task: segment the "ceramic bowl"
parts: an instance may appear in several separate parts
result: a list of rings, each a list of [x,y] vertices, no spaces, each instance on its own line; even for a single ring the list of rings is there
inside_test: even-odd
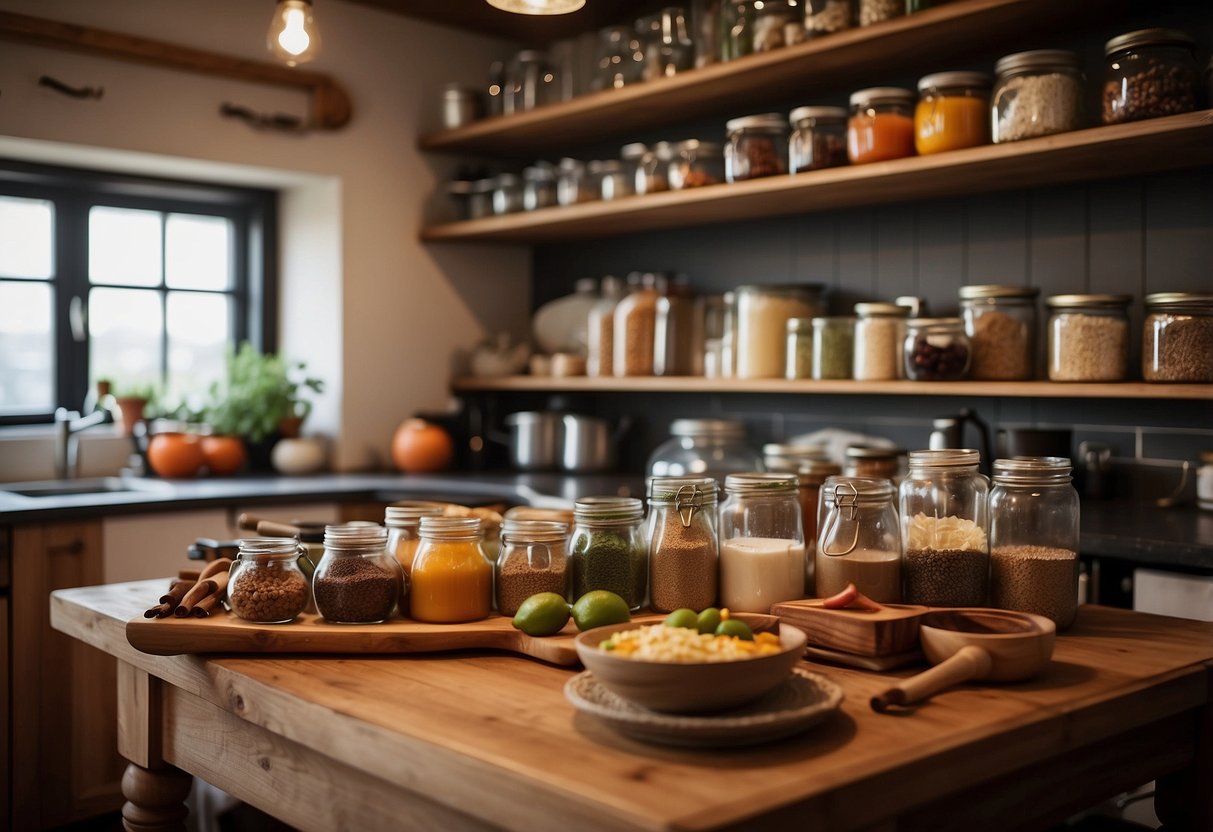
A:
[[[682,714],[703,713],[736,707],[758,698],[786,680],[805,651],[806,637],[802,631],[789,625],[778,625],[782,650],[770,655],[724,662],[682,663],[652,661],[618,656],[600,649],[599,644],[615,633],[646,625],[634,622],[591,629],[581,634],[575,640],[577,652],[583,664],[605,688],[624,698],[653,711]]]

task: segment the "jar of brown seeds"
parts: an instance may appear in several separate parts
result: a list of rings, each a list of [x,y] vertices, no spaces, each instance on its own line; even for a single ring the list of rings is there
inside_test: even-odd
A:
[[[651,477],[648,481],[648,501],[650,508],[648,527],[650,574],[650,604],[655,611],[666,612],[684,608],[700,611],[715,604],[717,598],[719,550],[716,522],[717,484],[713,478]]]

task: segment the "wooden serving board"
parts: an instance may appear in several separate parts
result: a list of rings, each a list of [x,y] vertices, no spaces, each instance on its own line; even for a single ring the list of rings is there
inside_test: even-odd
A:
[[[926,606],[889,604],[879,611],[848,609],[825,609],[821,599],[805,599],[774,604],[771,611],[785,622],[801,628],[809,638],[810,643],[861,656],[883,656],[908,652],[917,648],[919,640],[919,618],[930,609]]]

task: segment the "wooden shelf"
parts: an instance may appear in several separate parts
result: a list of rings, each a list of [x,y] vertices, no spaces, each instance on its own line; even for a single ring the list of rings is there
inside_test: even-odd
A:
[[[437,225],[422,230],[424,241],[536,243],[555,240],[601,238],[629,233],[900,202],[1127,176],[1213,163],[1213,109],[1128,124],[1104,126],[1042,138],[870,164],[638,196]]]
[[[567,378],[510,376],[495,378],[460,378],[452,382],[454,392],[706,393],[725,394],[871,395],[896,396],[945,395],[975,397],[1040,398],[1165,399],[1203,400],[1213,403],[1213,384],[1151,384],[1140,382],[1105,383],[1054,383],[1046,381],[1006,382],[967,381],[954,382],[872,381],[823,381],[771,379],[710,379],[701,377]]]
[[[461,128],[421,136],[420,149],[505,156],[535,156],[551,150],[564,150],[580,142],[595,142],[689,121],[705,116],[761,111],[760,107],[827,92],[836,93],[888,81],[889,57],[895,54],[898,72],[906,74],[939,70],[968,57],[999,55],[1053,40],[1059,26],[1092,21],[1088,0],[960,0],[870,27],[856,28],[789,47],[614,90],[603,91],[523,113],[489,118]],[[1100,20],[1110,20],[1128,5],[1120,0],[1101,3]]]

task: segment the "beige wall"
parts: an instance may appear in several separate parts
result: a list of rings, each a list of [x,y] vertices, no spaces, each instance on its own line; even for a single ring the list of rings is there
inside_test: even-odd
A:
[[[506,44],[335,0],[316,3],[324,50],[310,68],[332,74],[351,92],[355,120],[344,130],[301,137],[262,132],[217,116],[219,104],[230,101],[268,112],[305,113],[306,101],[297,93],[0,41],[0,155],[270,186],[282,189],[282,351],[324,376],[332,392],[319,404],[311,427],[337,435],[335,465],[346,471],[385,462],[391,433],[400,419],[417,410],[444,406],[453,353],[502,328],[525,333],[528,298],[529,253],[515,248],[429,249],[415,240],[438,183],[453,169],[454,160],[423,156],[414,148],[418,133],[435,127],[440,89],[446,81],[480,82],[490,60],[509,52]],[[271,4],[241,0],[0,0],[0,9],[115,30],[259,60],[270,60],[263,43]],[[102,101],[74,101],[36,85],[43,73],[73,84],[105,87]]]

